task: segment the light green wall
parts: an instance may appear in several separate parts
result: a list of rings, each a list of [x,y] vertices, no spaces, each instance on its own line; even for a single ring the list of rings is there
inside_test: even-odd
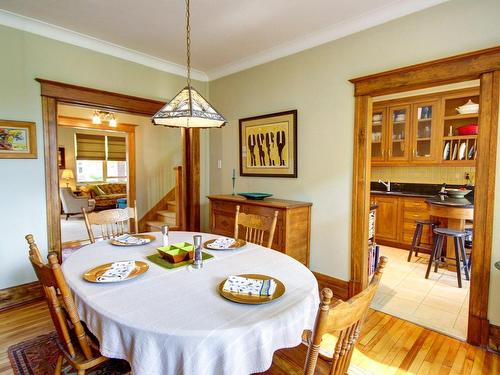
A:
[[[46,249],[46,217],[42,125],[40,91],[40,85],[33,79],[37,77],[137,96],[165,100],[176,94],[185,84],[184,78],[123,60],[14,29],[0,26],[0,119],[34,121],[37,125],[38,159],[14,160],[0,159],[0,195],[2,199],[0,218],[0,262],[3,270],[0,274],[0,289],[33,281],[35,277],[27,258],[27,250],[24,236],[28,233],[33,233],[41,248]],[[205,95],[208,91],[207,83],[195,82],[196,87]],[[208,142],[208,132],[203,132],[202,142],[205,146]],[[202,196],[206,195],[207,186],[201,185]],[[202,175],[202,181],[206,184],[208,180],[208,175]],[[142,148],[148,148],[146,143]],[[201,173],[207,173],[206,169]]]
[[[353,86],[348,80],[352,78],[500,44],[500,29],[498,22],[500,4],[498,0],[467,1],[454,0],[321,46],[223,78],[210,83],[210,100],[229,120],[229,125],[221,129],[211,130],[210,145],[210,193],[231,193],[231,170],[238,167],[238,119],[246,117],[292,109],[298,109],[298,179],[262,178],[237,178],[237,191],[261,191],[273,193],[276,197],[312,201],[311,269],[345,280],[350,278],[350,236],[354,107]],[[493,297],[500,295],[500,271],[492,272],[490,318],[493,324],[500,324],[500,300]],[[500,259],[500,235],[495,233],[495,247],[493,259]],[[497,219],[500,218],[500,196],[497,200]],[[218,159],[222,159],[222,169],[217,169]]]

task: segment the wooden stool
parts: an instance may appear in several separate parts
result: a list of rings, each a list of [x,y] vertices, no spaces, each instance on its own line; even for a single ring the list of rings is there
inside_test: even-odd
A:
[[[435,236],[434,246],[430,257],[426,273],[425,278],[428,279],[432,264],[434,263],[434,272],[437,272],[439,263],[442,256],[444,239],[447,237],[453,238],[455,246],[455,250],[456,270],[459,289],[462,288],[461,271],[461,262],[463,262],[463,267],[465,274],[466,280],[469,280],[469,268],[465,252],[464,239],[466,235],[466,231],[461,231],[445,228],[435,228],[433,232]]]
[[[410,263],[413,252],[415,252],[415,256],[418,256],[418,251],[423,250],[432,251],[432,248],[424,247],[426,246],[421,246],[421,239],[424,225],[429,225],[432,232],[435,228],[439,226],[439,222],[431,220],[415,220],[416,225],[411,246],[409,253],[407,261]]]

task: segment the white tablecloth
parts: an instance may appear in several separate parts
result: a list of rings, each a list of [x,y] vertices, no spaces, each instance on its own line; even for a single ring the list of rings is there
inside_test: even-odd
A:
[[[297,346],[300,342],[303,329],[312,329],[319,301],[316,279],[308,269],[292,258],[276,251],[252,244],[235,251],[207,251],[216,257],[206,261],[202,270],[194,270],[184,267],[172,270],[168,270],[148,261],[145,256],[156,253],[156,247],[161,246],[161,233],[154,233],[158,239],[147,245],[132,247],[115,247],[104,241],[84,247],[69,257],[63,264],[63,270],[69,285],[74,292],[80,316],[99,340],[102,354],[109,357],[124,359],[131,363],[133,374],[158,375],[236,375],[264,371],[270,367],[274,351],[281,348]],[[266,274],[281,280],[286,288],[285,295],[276,301],[262,305],[243,305],[226,300],[219,295],[217,285],[229,275],[244,273]],[[128,281],[109,284],[96,284],[87,282],[82,279],[83,272],[102,263],[129,259],[147,261],[151,267],[145,274]],[[193,232],[170,232],[170,242],[192,241]],[[217,236],[202,234],[204,242]]]

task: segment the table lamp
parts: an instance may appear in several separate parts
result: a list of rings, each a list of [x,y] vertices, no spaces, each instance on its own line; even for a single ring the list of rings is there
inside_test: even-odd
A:
[[[69,180],[74,178],[74,176],[72,170],[68,169],[64,169],[61,175],[61,179],[65,180],[66,182],[66,186],[69,187]]]

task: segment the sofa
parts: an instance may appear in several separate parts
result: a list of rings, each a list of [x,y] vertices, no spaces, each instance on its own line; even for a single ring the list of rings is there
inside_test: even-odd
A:
[[[127,198],[127,184],[123,183],[105,183],[101,184],[94,184],[82,185],[79,189],[82,196],[86,196],[91,198],[95,200],[95,210],[102,210],[104,209],[115,208],[117,203],[117,199],[123,198]]]

